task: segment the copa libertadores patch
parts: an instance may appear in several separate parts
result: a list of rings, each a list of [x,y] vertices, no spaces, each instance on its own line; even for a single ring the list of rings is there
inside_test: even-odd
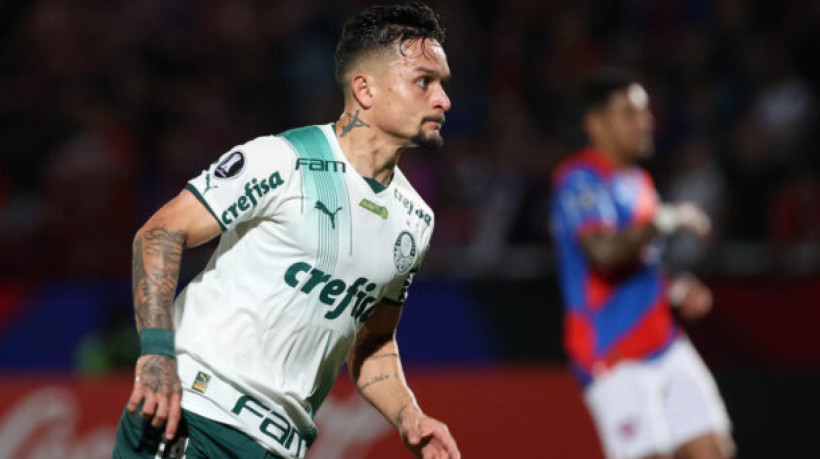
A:
[[[412,234],[406,231],[402,231],[397,238],[394,247],[394,262],[398,273],[403,274],[407,273],[413,265],[416,259],[417,253],[416,244]]]
[[[216,178],[225,179],[236,177],[244,170],[245,164],[245,158],[243,152],[238,149],[230,154],[216,166],[213,174]]]

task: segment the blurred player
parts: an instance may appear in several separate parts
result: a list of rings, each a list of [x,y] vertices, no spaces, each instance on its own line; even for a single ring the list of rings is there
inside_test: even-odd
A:
[[[336,123],[294,129],[275,136],[263,136],[228,151],[157,212],[137,233],[134,241],[133,284],[136,322],[142,344],[133,390],[118,428],[114,458],[153,457],[222,458],[303,457],[318,433],[313,418],[346,360],[360,393],[395,426],[410,450],[421,458],[459,458],[458,448],[444,424],[424,414],[405,382],[394,334],[412,277],[427,250],[433,228],[433,215],[396,165],[402,150],[413,146],[441,147],[440,129],[450,102],[442,86],[450,74],[442,43],[444,34],[435,12],[419,3],[365,9],[346,22],[336,52],[337,78],[345,96],[344,112]],[[221,235],[219,245],[204,271],[173,301],[183,248],[197,246]]]
[[[661,204],[651,178],[637,163],[652,153],[653,122],[647,92],[628,72],[613,69],[600,71],[585,85],[583,97],[583,126],[591,145],[566,159],[555,171],[551,207],[551,224],[558,257],[559,274],[565,303],[565,346],[575,374],[584,386],[584,397],[593,417],[607,458],[685,457],[690,458],[724,458],[734,455],[728,416],[713,379],[685,334],[675,324],[669,306],[676,307],[684,318],[693,319],[709,312],[712,302],[710,290],[689,274],[667,281],[654,241],[659,235],[688,230],[704,238],[710,231],[709,217],[692,204]]]

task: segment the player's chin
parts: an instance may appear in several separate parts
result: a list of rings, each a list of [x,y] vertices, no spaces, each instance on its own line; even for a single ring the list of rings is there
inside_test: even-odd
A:
[[[443,138],[438,130],[434,130],[433,132],[425,132],[422,130],[411,139],[413,145],[419,147],[432,150],[440,149],[444,144]]]

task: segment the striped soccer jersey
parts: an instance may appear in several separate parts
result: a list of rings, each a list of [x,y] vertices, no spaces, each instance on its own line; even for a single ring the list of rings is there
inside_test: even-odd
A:
[[[639,360],[650,358],[665,350],[679,332],[672,318],[667,298],[667,280],[661,265],[657,248],[653,243],[635,265],[607,275],[592,269],[580,245],[580,237],[591,231],[615,232],[633,225],[649,224],[660,201],[648,172],[639,167],[617,168],[600,152],[588,148],[573,155],[557,167],[553,180],[553,190],[550,211],[552,233],[557,254],[559,277],[565,304],[564,344],[575,374],[582,384],[587,384],[595,373],[626,359]]]

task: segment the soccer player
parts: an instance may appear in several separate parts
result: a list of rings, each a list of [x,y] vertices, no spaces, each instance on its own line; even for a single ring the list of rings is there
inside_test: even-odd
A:
[[[445,36],[435,12],[418,2],[402,5],[369,7],[347,21],[336,50],[337,79],[344,93],[344,112],[336,123],[304,127],[257,138],[227,151],[158,211],[137,232],[133,246],[133,287],[136,323],[142,345],[133,390],[118,428],[114,457],[260,458],[265,457],[302,458],[318,433],[313,418],[345,362],[360,393],[396,427],[407,447],[420,458],[457,458],[461,456],[447,426],[423,412],[406,383],[394,334],[412,278],[427,250],[434,224],[433,214],[396,165],[401,153],[408,147],[441,147],[440,130],[450,103],[443,86],[451,73],[441,44]],[[219,244],[205,269],[173,300],[183,248],[198,246],[219,235]]]
[[[726,458],[733,454],[729,419],[713,378],[682,330],[675,323],[669,306],[676,307],[683,318],[697,318],[710,311],[712,300],[709,289],[690,274],[668,280],[660,263],[656,238],[677,231],[691,231],[704,238],[709,232],[709,218],[695,205],[661,203],[649,174],[637,164],[652,153],[653,120],[646,90],[627,70],[608,69],[596,73],[583,89],[583,126],[591,146],[570,156],[555,170],[550,215],[565,306],[565,346],[573,370],[583,386],[585,400],[595,422],[607,458],[685,457],[690,458]]]

